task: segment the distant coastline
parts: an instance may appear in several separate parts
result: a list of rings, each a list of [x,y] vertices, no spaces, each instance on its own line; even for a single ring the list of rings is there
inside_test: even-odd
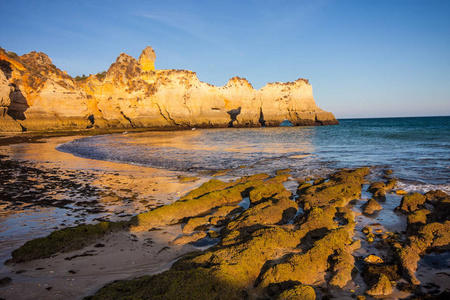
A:
[[[429,115],[425,116],[397,116],[377,117],[339,117],[336,119],[341,120],[350,120],[369,119],[400,119],[419,118],[443,118],[450,117],[450,115],[433,115],[427,116]]]

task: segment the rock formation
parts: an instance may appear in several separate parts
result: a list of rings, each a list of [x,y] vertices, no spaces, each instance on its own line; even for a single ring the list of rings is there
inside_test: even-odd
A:
[[[217,87],[200,81],[194,72],[183,70],[155,70],[155,53],[150,46],[143,50],[138,60],[126,54],[122,53],[106,72],[84,78],[73,78],[53,65],[51,60],[46,54],[34,52],[20,56],[0,48],[0,131],[34,131],[67,130],[93,128],[194,127],[246,127],[277,126],[286,119],[294,125],[325,125],[338,124],[332,113],[323,111],[316,106],[308,80],[302,79],[286,83],[270,83],[256,91],[246,79],[235,77],[231,78],[225,86]]]

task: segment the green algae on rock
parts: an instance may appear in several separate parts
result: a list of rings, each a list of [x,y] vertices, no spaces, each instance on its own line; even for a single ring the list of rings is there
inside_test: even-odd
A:
[[[380,274],[375,284],[367,291],[365,292],[369,295],[376,296],[384,296],[389,295],[393,292],[393,288],[391,283],[389,279],[386,275],[382,274]]]
[[[285,197],[277,199],[268,200],[251,207],[233,220],[226,226],[227,230],[237,230],[244,227],[249,227],[257,225],[281,224],[286,222],[294,217],[298,209],[297,203]]]
[[[375,213],[381,210],[382,208],[382,207],[375,199],[371,198],[362,206],[363,212],[364,213],[370,215]]]
[[[277,264],[268,269],[262,276],[261,279],[260,287],[266,287],[270,284],[284,282],[289,280],[298,281],[304,284],[313,284],[318,280],[323,279],[323,273],[328,267],[328,260],[337,250],[345,250],[345,247],[350,244],[348,233],[344,228],[339,228],[330,231],[325,237],[315,242],[312,248],[306,253],[295,254],[289,257],[283,262]]]
[[[297,201],[301,204],[306,211],[315,206],[334,205],[332,206],[340,207],[344,206],[352,200],[356,199],[360,196],[362,185],[365,179],[363,178],[371,171],[367,168],[359,168],[361,169],[349,170],[342,170],[330,175],[329,180],[316,185],[308,186],[304,186],[300,189],[298,189],[298,197]]]
[[[398,244],[394,245],[396,248],[396,252],[404,277],[414,284],[420,284],[420,282],[415,275],[420,257],[422,255],[427,251],[434,250],[450,250],[450,221],[442,223],[435,222],[424,225],[420,229],[416,234],[409,237],[406,245],[402,245]]]
[[[277,300],[315,300],[316,298],[316,294],[314,290],[311,286],[305,285],[299,285],[295,287],[284,291],[277,297]]]
[[[216,277],[210,273],[210,270],[202,268],[196,268],[191,270],[180,270],[172,269],[157,275],[139,277],[131,280],[114,282],[102,288],[95,295],[85,298],[90,300],[103,299],[150,299],[179,299],[195,300],[202,299],[228,299],[232,300],[243,299],[244,295],[241,290]]]
[[[199,177],[189,176],[180,175],[179,177],[178,175],[178,178],[181,183],[194,182],[199,180],[200,179]]]
[[[81,249],[93,243],[105,235],[111,232],[128,229],[130,223],[126,222],[102,222],[92,225],[81,225],[60,230],[55,231],[45,237],[32,240],[27,242],[22,246],[12,252],[12,258],[7,262],[18,263],[25,262],[37,259],[47,258],[59,252],[68,252]]]
[[[412,194],[404,195],[398,208],[398,209],[407,212],[412,212],[416,210],[421,207],[425,202],[427,197],[419,193],[414,193]]]

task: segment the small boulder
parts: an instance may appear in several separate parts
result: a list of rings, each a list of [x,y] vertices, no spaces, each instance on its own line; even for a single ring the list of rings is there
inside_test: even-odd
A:
[[[401,200],[400,206],[396,209],[408,212],[412,212],[423,206],[427,198],[423,195],[418,193],[412,193],[414,194],[409,194],[404,196]]]
[[[384,171],[385,175],[392,175],[393,174],[393,170],[391,169],[387,169]]]
[[[383,189],[383,191],[386,187],[384,183],[382,182],[375,182],[371,184],[370,185],[367,190],[367,191],[372,193],[380,189]]]
[[[381,210],[382,208],[382,207],[376,200],[372,199],[369,199],[362,207],[364,215],[365,214],[371,215],[372,214]]]
[[[391,282],[387,276],[383,274],[380,274],[377,281],[376,282],[368,291],[366,291],[367,294],[373,296],[385,296],[390,294],[393,292],[393,288]]]
[[[389,179],[389,181],[388,179],[385,185],[386,186],[386,190],[390,190],[394,188],[397,183],[397,180],[393,179]]]
[[[378,256],[374,255],[372,255],[372,254],[368,256],[363,260],[367,263],[375,264],[379,264],[384,263],[383,259]]]
[[[4,277],[0,279],[0,287],[6,286],[7,285],[12,282],[12,279],[9,277]]]

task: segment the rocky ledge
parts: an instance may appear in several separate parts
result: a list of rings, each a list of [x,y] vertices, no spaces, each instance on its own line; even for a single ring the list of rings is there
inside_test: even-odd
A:
[[[312,88],[307,79],[299,79],[293,82],[283,83],[270,83],[256,91],[246,79],[233,76],[225,86],[218,87],[199,81],[195,72],[183,70],[156,70],[154,64],[156,56],[151,46],[143,50],[138,60],[126,54],[122,53],[110,67],[108,71],[87,77],[79,77],[73,78],[53,65],[51,60],[45,53],[33,52],[20,56],[0,48],[0,131],[30,131],[75,130],[94,128],[152,128],[175,127],[244,127],[279,126],[284,120],[288,120],[294,125],[333,125],[338,123],[332,113],[321,110],[315,103],[312,93]]]

